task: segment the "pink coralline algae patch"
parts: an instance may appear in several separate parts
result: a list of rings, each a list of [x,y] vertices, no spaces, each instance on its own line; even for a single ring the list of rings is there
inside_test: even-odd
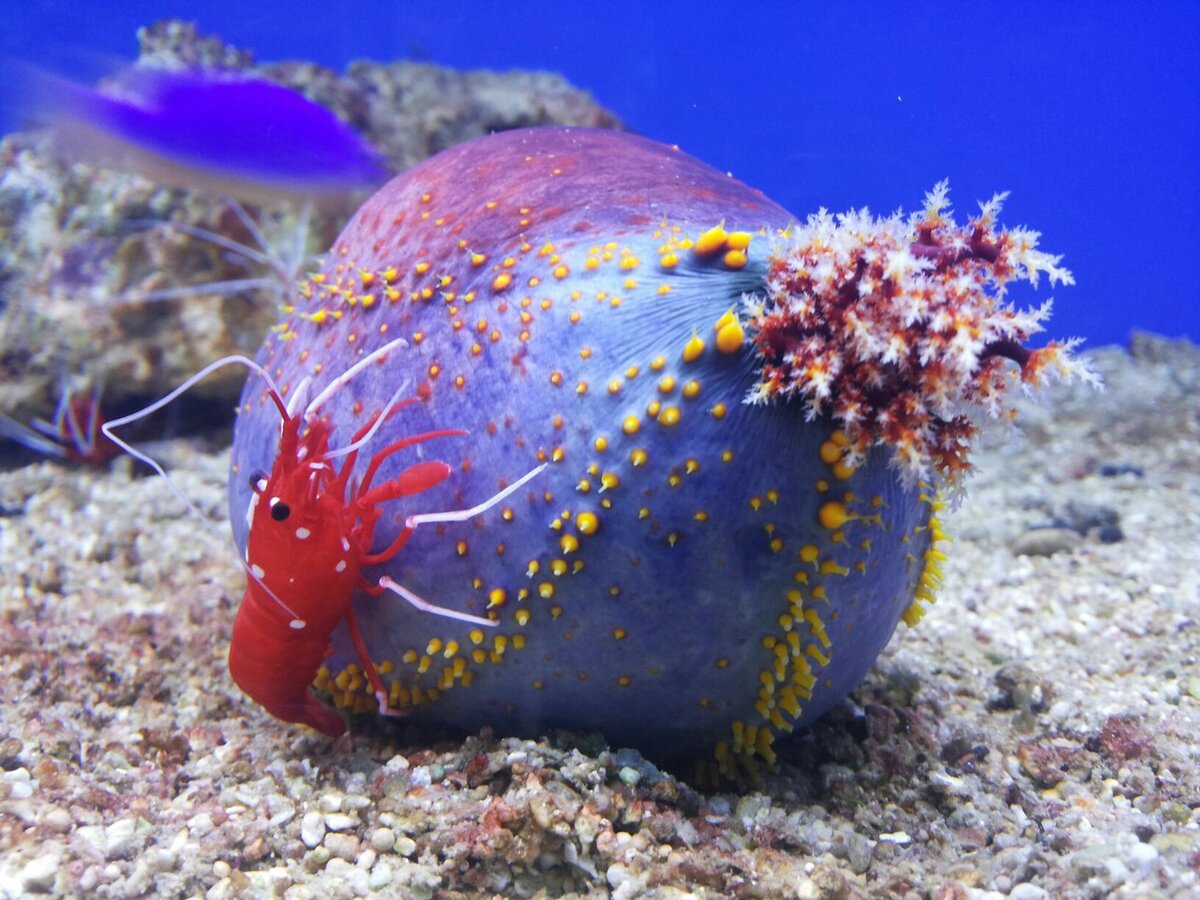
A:
[[[1023,229],[997,229],[996,222],[1005,195],[994,196],[966,225],[955,224],[948,205],[948,182],[941,182],[927,197],[923,211],[907,217],[873,218],[866,209],[834,216],[823,210],[785,232],[772,251],[764,292],[747,295],[743,305],[762,360],[760,378],[747,402],[798,399],[811,420],[828,413],[842,425],[850,442],[849,459],[860,461],[873,446],[886,445],[906,479],[944,477],[953,485],[968,468],[967,454],[976,426],[966,412],[981,409],[994,418],[1013,418],[1004,398],[1015,384],[1036,388],[1049,377],[1100,382],[1070,351],[1079,341],[1054,341],[1035,351],[1023,346],[1050,314],[1050,300],[1031,310],[1016,310],[1004,299],[1008,283],[1025,280],[1035,287],[1043,273],[1053,285],[1074,283],[1058,257],[1038,250],[1039,233]]]

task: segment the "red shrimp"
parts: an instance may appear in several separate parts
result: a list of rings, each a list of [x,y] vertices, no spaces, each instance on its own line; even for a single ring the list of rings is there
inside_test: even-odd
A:
[[[104,465],[120,453],[120,448],[104,436],[101,429],[105,421],[100,408],[100,389],[96,388],[89,394],[72,393],[64,385],[53,421],[37,418],[28,426],[6,416],[0,414],[0,435],[47,456],[83,464]]]
[[[140,412],[106,424],[103,432],[132,454],[166,475],[156,462],[112,435],[111,430],[159,409],[212,370],[231,363],[244,364],[267,381],[267,393],[282,415],[281,438],[271,472],[251,475],[252,497],[247,513],[249,530],[245,556],[248,584],[234,624],[229,654],[230,675],[243,691],[279,720],[307,725],[333,738],[346,731],[344,718],[312,694],[312,683],[329,652],[332,632],[343,619],[382,714],[393,715],[381,677],[370,658],[353,611],[353,598],[359,588],[374,597],[391,590],[419,610],[493,628],[497,622],[429,603],[386,576],[373,584],[361,575],[364,567],[382,564],[398,554],[420,524],[461,521],[476,516],[513,493],[545,467],[539,466],[483,503],[466,510],[409,515],[399,535],[379,552],[371,549],[382,503],[424,492],[446,479],[453,470],[443,462],[419,461],[379,485],[372,484],[381,464],[396,452],[431,439],[467,434],[453,429],[431,431],[395,441],[374,454],[358,486],[350,486],[361,446],[368,442],[386,418],[417,400],[398,401],[398,394],[341,449],[330,450],[331,426],[316,415],[322,403],[354,376],[404,342],[397,340],[366,356],[334,381],[299,414],[288,406],[266,372],[245,357],[227,357],[202,370],[170,394]],[[293,396],[292,407],[297,406],[308,385],[302,382]],[[346,457],[339,470],[332,463],[338,456]]]

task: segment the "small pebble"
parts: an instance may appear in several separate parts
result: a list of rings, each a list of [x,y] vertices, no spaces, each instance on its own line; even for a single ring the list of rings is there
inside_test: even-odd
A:
[[[108,860],[123,858],[130,853],[137,824],[137,820],[131,817],[127,817],[114,822],[105,829],[105,855]]]
[[[33,793],[33,787],[29,771],[23,767],[18,767],[7,774],[2,783],[8,788],[7,798],[16,799],[29,799]]]
[[[405,770],[409,768],[409,762],[403,755],[394,755],[388,762],[384,768],[393,772]]]
[[[396,838],[395,833],[391,828],[383,827],[372,830],[369,840],[371,847],[380,853],[391,851],[396,846]]]
[[[1009,893],[1009,900],[1046,900],[1049,896],[1048,892],[1044,889],[1029,882],[1023,882],[1012,887]]]
[[[10,770],[19,766],[19,758],[24,748],[23,743],[19,738],[11,737],[0,740],[0,767],[6,770]]]
[[[629,873],[627,867],[620,863],[613,863],[607,869],[605,875],[608,885],[613,888],[620,888],[629,878]]]
[[[685,818],[681,818],[676,828],[676,833],[679,838],[686,846],[691,847],[696,845],[700,840],[700,835],[692,822]],[[578,826],[576,829],[578,833]]]
[[[369,879],[369,886],[372,891],[379,891],[387,887],[392,881],[394,877],[394,871],[391,865],[385,862],[380,862],[371,868]]]
[[[326,828],[331,831],[344,831],[358,825],[359,821],[357,817],[343,813],[327,813],[324,817],[324,823]]]
[[[326,832],[325,818],[319,811],[310,811],[303,816],[300,831],[301,839],[307,848],[312,849],[318,846],[324,837]]]
[[[51,807],[44,811],[41,818],[41,824],[49,830],[59,833],[65,833],[69,831],[73,825],[73,821],[69,811],[60,807]]]
[[[1147,872],[1158,860],[1160,854],[1158,850],[1151,844],[1139,842],[1133,846],[1129,852],[1129,861],[1143,872]]]
[[[1067,528],[1036,528],[1028,531],[1016,538],[1011,545],[1011,551],[1017,556],[1049,556],[1062,552],[1070,552],[1083,541],[1077,532]]]
[[[205,811],[194,816],[187,821],[187,826],[192,835],[198,838],[203,837],[214,830],[214,824],[210,814]]]
[[[351,895],[364,896],[368,894],[370,889],[369,873],[352,865],[341,857],[336,857],[329,860],[324,870],[327,879],[332,879],[334,884],[345,885]],[[346,896],[341,891],[336,896]]]
[[[720,796],[716,796],[709,799],[708,806],[713,817],[725,817],[731,815],[732,809],[729,801],[726,797]]]
[[[360,843],[358,838],[354,835],[335,833],[330,833],[325,836],[324,845],[329,851],[332,856],[349,862],[354,862],[358,855]]]
[[[847,848],[847,860],[852,871],[858,875],[864,874],[870,867],[873,855],[873,843],[862,834],[853,833],[848,837]]]
[[[417,846],[416,842],[410,837],[406,835],[400,835],[395,841],[394,849],[399,854],[406,857],[410,857],[416,852]]]
[[[1153,835],[1150,840],[1150,845],[1161,853],[1169,853],[1173,851],[1184,853],[1193,853],[1196,848],[1196,841],[1190,834],[1176,832],[1169,832]]]
[[[1068,502],[1064,510],[1064,516],[1069,527],[1081,534],[1086,534],[1093,529],[1114,528],[1119,532],[1120,515],[1117,510],[1107,505],[1075,499]]]
[[[1193,676],[1188,679],[1186,688],[1188,695],[1194,699],[1200,700],[1200,676]]]
[[[20,879],[25,890],[34,891],[49,891],[53,885],[59,869],[60,859],[57,854],[49,853],[31,860],[25,864],[21,871]]]
[[[1125,464],[1103,464],[1097,469],[1097,473],[1102,477],[1110,478],[1125,475],[1131,475],[1137,478],[1144,477],[1144,470],[1142,467]]]

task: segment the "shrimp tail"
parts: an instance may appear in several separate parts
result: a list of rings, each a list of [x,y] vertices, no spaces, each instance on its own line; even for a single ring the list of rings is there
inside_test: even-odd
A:
[[[235,618],[228,659],[230,674],[241,690],[274,717],[287,722],[307,725],[334,739],[346,732],[346,724],[341,715],[321,702],[312,692],[311,685],[326,654],[329,638],[307,634],[279,621],[273,605],[256,595],[256,586],[252,581]]]
[[[320,701],[307,687],[302,696],[293,700],[267,700],[251,695],[272,716],[282,721],[309,726],[331,738],[340,737],[347,729],[345,721],[341,715]]]

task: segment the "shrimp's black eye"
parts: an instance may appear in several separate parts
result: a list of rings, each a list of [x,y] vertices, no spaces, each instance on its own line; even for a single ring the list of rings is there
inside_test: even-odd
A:
[[[256,493],[261,493],[265,488],[268,478],[266,472],[259,470],[255,470],[249,477],[248,482],[251,489]]]
[[[270,505],[270,514],[273,520],[278,521],[285,521],[290,515],[290,508],[288,505],[277,498],[273,498]]]

